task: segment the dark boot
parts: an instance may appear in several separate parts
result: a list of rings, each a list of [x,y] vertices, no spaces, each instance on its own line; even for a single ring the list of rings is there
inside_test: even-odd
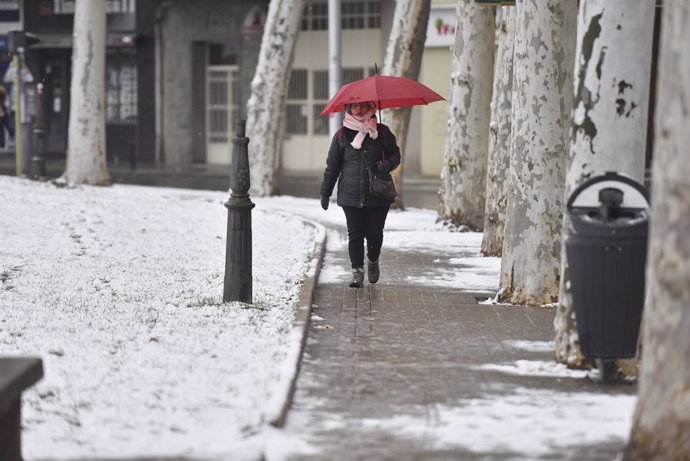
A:
[[[364,270],[363,266],[358,268],[353,268],[352,271],[352,280],[349,285],[349,287],[354,288],[360,288],[363,286],[364,276]]]
[[[379,279],[380,275],[379,265],[378,260],[374,261],[369,261],[368,264],[368,280],[371,284],[375,284]]]

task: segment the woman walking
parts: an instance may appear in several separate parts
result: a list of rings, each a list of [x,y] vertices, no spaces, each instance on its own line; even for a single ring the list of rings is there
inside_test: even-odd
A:
[[[375,113],[375,104],[370,101],[345,105],[344,126],[333,137],[328,155],[320,192],[322,209],[328,209],[330,197],[337,181],[338,185],[337,204],[343,208],[345,214],[349,239],[348,248],[352,271],[352,280],[348,286],[355,288],[362,288],[364,280],[364,239],[367,243],[367,275],[370,283],[376,283],[380,277],[379,260],[383,239],[383,231],[387,215],[393,200],[374,197],[369,190],[368,168],[379,176],[386,176],[400,164],[400,151],[394,136],[385,124],[377,124]]]

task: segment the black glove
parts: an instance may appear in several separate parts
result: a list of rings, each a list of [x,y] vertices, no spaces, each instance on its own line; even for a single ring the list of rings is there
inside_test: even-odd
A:
[[[388,174],[391,170],[391,162],[388,160],[383,160],[378,162],[377,167],[378,171],[383,174]]]
[[[323,210],[327,210],[329,206],[329,197],[325,196],[322,195],[320,200],[321,202],[321,206]]]

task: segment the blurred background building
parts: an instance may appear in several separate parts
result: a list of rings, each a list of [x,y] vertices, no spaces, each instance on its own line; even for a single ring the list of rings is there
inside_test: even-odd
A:
[[[196,165],[228,170],[235,119],[243,118],[257,61],[269,0],[107,0],[106,118],[107,156],[111,166],[124,165],[136,168],[153,166],[166,169],[184,169]],[[24,83],[26,120],[35,113],[35,85],[40,82],[44,85],[43,105],[47,115],[46,149],[48,161],[65,158],[70,101],[70,85],[74,0],[0,0],[0,73],[5,74],[10,62],[7,47],[7,31],[17,29],[36,34],[42,41],[25,49],[26,63],[33,80]],[[307,0],[296,47],[289,90],[287,95],[281,161],[282,173],[295,176],[319,176],[323,169],[329,142],[327,117],[317,116],[328,100],[328,0]],[[342,0],[342,50],[343,84],[373,74],[375,64],[382,67],[395,6],[394,0]],[[441,169],[446,121],[446,103],[436,103],[427,107],[414,107],[406,155],[407,175],[437,176]],[[455,14],[453,1],[433,1],[420,80],[448,98]]]

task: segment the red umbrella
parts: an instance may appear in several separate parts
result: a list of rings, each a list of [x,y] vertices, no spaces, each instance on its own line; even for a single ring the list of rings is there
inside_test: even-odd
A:
[[[378,109],[382,109],[418,105],[425,105],[435,101],[444,100],[444,98],[424,85],[416,81],[401,77],[376,75],[352,82],[342,86],[320,114],[321,116],[331,113],[344,111],[344,105],[356,102],[374,101]]]

